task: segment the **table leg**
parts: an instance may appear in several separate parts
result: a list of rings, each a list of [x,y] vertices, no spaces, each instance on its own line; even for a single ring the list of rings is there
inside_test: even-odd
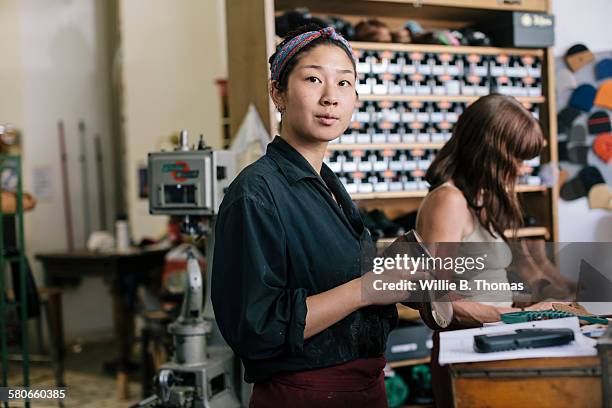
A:
[[[122,401],[129,398],[128,378],[129,366],[129,360],[131,345],[131,333],[133,326],[133,315],[128,305],[126,297],[116,292],[113,295],[113,318],[115,335],[117,339],[119,347],[119,358],[117,366],[117,371],[116,378],[118,399]]]
[[[62,310],[62,305],[61,292],[57,290],[50,290],[47,296],[47,318],[50,337],[53,341],[51,353],[56,361],[56,384],[59,388],[65,386],[64,369],[65,348],[64,341],[64,336]]]

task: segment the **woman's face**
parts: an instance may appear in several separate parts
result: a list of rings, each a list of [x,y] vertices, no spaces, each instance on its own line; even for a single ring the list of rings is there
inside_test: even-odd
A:
[[[342,49],[333,45],[323,44],[315,47],[302,55],[288,77],[287,89],[283,92],[272,94],[276,104],[284,109],[283,120],[283,132],[289,132],[292,136],[302,138],[314,142],[328,142],[340,136],[348,126],[357,101],[355,89],[355,74],[351,60]]]

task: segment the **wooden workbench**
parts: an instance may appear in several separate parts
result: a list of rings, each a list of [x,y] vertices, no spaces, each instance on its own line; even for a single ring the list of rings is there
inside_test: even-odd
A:
[[[556,358],[543,358],[454,364],[450,366],[455,407],[518,407],[522,408],[535,407],[553,407],[557,408],[568,407],[602,407],[601,367],[599,357]]]

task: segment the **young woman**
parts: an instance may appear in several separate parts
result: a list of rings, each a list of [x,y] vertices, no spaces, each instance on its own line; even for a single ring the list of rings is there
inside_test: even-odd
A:
[[[430,185],[430,191],[422,203],[417,216],[417,231],[427,243],[458,243],[453,247],[464,255],[468,252],[489,251],[484,271],[476,277],[491,282],[508,283],[506,267],[512,262],[512,252],[506,243],[505,232],[515,230],[521,226],[523,214],[516,191],[516,184],[522,172],[522,162],[540,154],[545,142],[540,123],[514,97],[492,94],[481,98],[468,107],[460,117],[453,131],[453,136],[439,152],[425,176]],[[454,304],[455,320],[462,325],[479,325],[485,322],[498,321],[500,313],[515,311],[511,292],[488,295],[490,301],[480,302],[458,302]],[[551,305],[543,304],[534,307],[539,308]],[[450,245],[442,248],[449,251]],[[530,276],[523,276],[528,282]]]
[[[212,282],[212,300],[218,325],[226,341],[244,363],[246,381],[255,383],[251,400],[251,407],[274,407],[288,405],[295,407],[386,406],[383,370],[385,363],[383,355],[389,331],[394,327],[397,316],[394,303],[405,299],[397,298],[390,291],[372,302],[362,295],[362,287],[369,274],[361,275],[360,256],[372,242],[355,206],[338,178],[323,162],[327,144],[345,132],[357,102],[355,62],[350,45],[330,27],[322,29],[315,27],[290,33],[270,59],[271,79],[270,96],[282,116],[281,134],[268,145],[266,155],[241,172],[226,193],[217,220]]]
[[[523,162],[540,154],[545,142],[540,123],[512,97],[492,94],[476,101],[465,110],[454,128],[452,137],[439,152],[425,176],[430,185],[430,191],[422,203],[417,216],[417,230],[426,243],[456,243],[440,247],[449,252],[460,251],[462,255],[481,252],[486,247],[487,257],[484,271],[470,278],[499,283],[508,282],[506,270],[512,260],[512,252],[506,242],[505,231],[520,228],[523,217],[516,190],[516,186]],[[491,293],[480,302],[469,293],[454,293],[454,300],[464,297],[473,301],[454,301],[453,306],[455,325],[460,327],[479,326],[486,322],[499,321],[501,313],[521,310],[513,306],[512,291]],[[432,355],[432,370],[436,406],[443,407],[452,405],[448,372],[437,364],[439,348],[439,333],[435,333]],[[526,309],[532,310],[551,309],[551,303],[536,303]]]

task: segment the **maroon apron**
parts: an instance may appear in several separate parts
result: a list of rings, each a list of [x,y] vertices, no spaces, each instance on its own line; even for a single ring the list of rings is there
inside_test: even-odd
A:
[[[454,401],[453,397],[451,375],[449,365],[441,366],[438,361],[440,350],[440,331],[434,331],[432,341],[433,339],[433,346],[431,354],[430,370],[431,374],[433,396],[436,408],[450,408],[454,407]]]
[[[315,407],[330,408],[355,408],[359,407],[378,408],[387,408],[383,369],[387,361],[383,356],[375,358],[363,358],[335,366],[292,373],[285,373],[277,375],[266,381],[255,383],[249,407],[254,408],[276,408],[280,406],[289,406],[293,408],[311,408]]]

